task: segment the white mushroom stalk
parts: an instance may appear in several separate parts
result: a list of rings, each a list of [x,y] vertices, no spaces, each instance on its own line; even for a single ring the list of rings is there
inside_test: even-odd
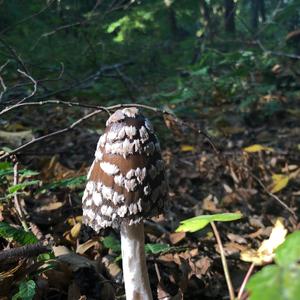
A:
[[[147,271],[144,242],[144,219],[163,213],[164,204],[167,194],[167,184],[165,179],[164,164],[161,156],[159,143],[150,122],[141,115],[135,107],[116,111],[108,120],[104,134],[100,137],[95,154],[95,159],[88,174],[88,181],[83,198],[83,222],[99,232],[101,228],[110,227],[120,229],[121,235],[122,259],[126,298],[128,300],[152,300],[151,290]]]
[[[145,256],[144,237],[144,226],[143,222],[133,225],[121,224],[121,238],[122,260],[123,272],[125,287],[126,299],[128,300],[132,299],[133,300],[141,299],[146,300],[152,300],[152,296],[146,262]]]

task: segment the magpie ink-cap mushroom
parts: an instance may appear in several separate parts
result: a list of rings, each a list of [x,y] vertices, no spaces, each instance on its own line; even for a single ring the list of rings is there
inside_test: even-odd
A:
[[[88,180],[83,197],[83,222],[98,232],[102,228],[109,227],[120,228],[121,235],[123,270],[127,300],[134,299],[152,299],[144,253],[144,229],[143,220],[159,214],[163,211],[167,195],[167,184],[165,176],[164,163],[161,156],[160,146],[151,124],[135,107],[115,111],[106,122],[106,128],[97,145],[94,161],[88,173]]]

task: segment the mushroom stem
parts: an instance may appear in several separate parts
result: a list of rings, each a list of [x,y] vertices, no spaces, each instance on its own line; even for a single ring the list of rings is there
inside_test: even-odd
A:
[[[125,286],[126,300],[152,300],[152,297],[149,279],[147,269],[145,254],[144,237],[144,226],[143,222],[134,225],[122,224],[121,227],[121,238],[122,256],[123,274]]]

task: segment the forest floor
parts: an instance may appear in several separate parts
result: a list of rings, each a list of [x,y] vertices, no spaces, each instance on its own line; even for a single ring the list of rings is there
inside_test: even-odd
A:
[[[242,212],[242,220],[216,224],[223,243],[234,287],[237,292],[250,265],[240,260],[240,252],[249,248],[257,249],[263,240],[269,237],[272,228],[277,218],[282,217],[289,232],[299,229],[300,163],[299,154],[300,146],[299,110],[294,103],[286,103],[285,110],[270,117],[261,117],[260,111],[253,111],[244,117],[234,111],[230,105],[204,108],[199,105],[193,117],[185,116],[185,121],[211,134],[219,154],[215,152],[205,137],[152,113],[143,111],[152,120],[160,138],[170,187],[169,194],[170,205],[165,214],[145,223],[146,243],[153,245],[164,244],[165,248],[151,248],[147,255],[152,292],[161,299],[190,299],[229,299],[218,247],[210,226],[196,233],[175,233],[180,221],[197,215],[230,212]],[[23,279],[33,279],[37,286],[35,299],[86,299],[112,299],[115,292],[122,300],[123,290],[118,232],[108,229],[97,235],[89,228],[81,224],[81,197],[84,187],[84,177],[93,158],[95,147],[107,116],[103,114],[93,118],[74,130],[58,137],[35,144],[18,156],[20,171],[24,168],[40,172],[30,179],[40,180],[38,185],[26,187],[19,196],[33,231],[37,237],[55,243],[54,254],[40,256],[38,260],[31,258],[1,263],[0,284],[0,299],[10,299],[18,290],[17,282]],[[23,133],[7,140],[2,139],[1,146],[9,144],[12,149],[19,146],[21,142],[66,126],[91,110],[48,106],[35,109],[25,109],[14,114],[9,123],[1,126],[1,131]],[[14,207],[8,201],[0,203],[0,221],[20,226]],[[0,189],[3,194],[13,181],[13,175],[4,176]],[[0,238],[0,250],[14,248],[17,244]],[[289,208],[284,207],[281,201]]]

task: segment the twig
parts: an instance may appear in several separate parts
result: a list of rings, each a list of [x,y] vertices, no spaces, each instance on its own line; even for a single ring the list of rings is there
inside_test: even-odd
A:
[[[0,261],[5,261],[9,262],[16,261],[21,258],[27,257],[31,257],[39,255],[39,254],[51,251],[51,247],[47,245],[45,245],[41,242],[37,242],[39,243],[26,245],[21,247],[4,250],[0,252]]]
[[[55,1],[56,0],[51,0],[53,1],[49,1],[48,4],[39,11],[38,12],[31,15],[22,19],[18,22],[14,24],[3,29],[0,33],[0,35],[1,35],[14,27],[23,23],[39,15],[49,8]]]
[[[249,268],[245,276],[239,291],[238,293],[237,300],[241,300],[242,298],[243,293],[246,285],[254,269],[255,265],[255,263],[252,263]]]
[[[17,69],[17,72],[21,73],[23,75],[28,78],[32,81],[34,87],[33,90],[30,95],[25,97],[19,101],[18,102],[18,103],[22,103],[28,99],[29,99],[36,93],[37,89],[37,81],[33,80],[35,79],[25,72],[21,70]]]
[[[20,100],[17,101],[17,103],[7,108],[2,111],[1,111],[0,115],[5,113],[5,112],[10,110],[22,103],[31,98],[34,96],[37,90],[37,81],[31,76],[25,72],[19,69],[17,69],[17,73],[18,72],[29,79],[33,84],[33,89],[30,95],[24,97]]]
[[[224,250],[220,236],[216,226],[214,222],[210,222],[210,224],[212,228],[216,239],[220,250],[220,254],[224,272],[227,285],[229,293],[230,299],[230,300],[234,300],[235,298],[234,289],[232,284],[228,267]]]
[[[51,105],[62,105],[72,107],[74,106],[88,108],[98,109],[102,108],[102,106],[83,104],[82,104],[78,102],[71,102],[63,101],[55,99],[50,99],[52,100],[41,101],[33,102],[19,103],[8,107],[0,111],[0,116],[12,110],[20,108],[24,106],[34,106]]]
[[[175,118],[179,121],[171,112],[147,105],[134,103],[124,104],[120,104],[104,107],[106,106],[93,105],[87,104],[83,104],[78,102],[74,102],[62,101],[57,99],[54,99],[50,100],[33,102],[19,103],[12,106],[6,108],[1,111],[0,112],[0,116],[12,110],[17,109],[24,106],[31,106],[54,105],[63,105],[71,107],[75,106],[76,107],[80,107],[96,109],[101,109],[108,112],[112,110],[116,110],[121,108],[132,107],[137,107],[142,108],[153,111],[157,113],[160,113],[169,115]]]
[[[206,133],[201,130],[197,128],[197,129],[176,117],[173,113],[166,110],[143,104],[132,103],[128,104],[120,104],[104,107],[105,106],[89,105],[83,104],[76,102],[69,102],[57,100],[49,100],[45,101],[21,103],[6,108],[0,112],[0,116],[5,113],[11,110],[25,106],[42,105],[51,104],[64,105],[72,107],[73,106],[83,107],[97,109],[93,112],[78,120],[67,127],[43,136],[36,138],[5,154],[0,156],[0,160],[4,159],[11,155],[19,152],[30,146],[35,143],[42,141],[51,137],[56,136],[62,134],[71,130],[85,120],[103,111],[107,112],[109,115],[111,111],[123,108],[130,107],[137,107],[149,110],[158,113],[169,116],[177,123],[183,126],[185,126],[194,130],[198,133],[206,137],[216,153],[220,153],[219,152],[210,138]]]
[[[41,40],[44,38],[48,37],[62,30],[67,29],[73,27],[80,26],[86,23],[87,21],[84,22],[80,21],[81,22],[77,22],[70,24],[63,25],[49,32],[48,32],[41,34],[41,35],[33,45],[30,50],[33,51]]]
[[[6,92],[7,88],[1,75],[0,76],[0,83],[3,90],[3,91],[0,92],[0,102],[2,98],[4,93]],[[9,60],[7,60],[0,68],[0,74],[2,71],[6,66],[9,62]]]
[[[26,222],[25,216],[22,209],[19,201],[17,192],[15,192],[14,195],[14,205],[21,223],[25,231],[29,231],[29,229]],[[14,165],[13,172],[14,170],[14,185],[17,185],[18,183],[19,176],[18,175],[18,162],[16,161]]]
[[[1,34],[0,37],[0,42],[6,47],[13,57],[17,63],[19,63],[22,68],[24,72],[29,73],[27,68],[22,59],[17,53],[15,49],[11,46],[2,38],[1,39]]]
[[[265,47],[259,39],[258,38],[255,42],[261,49],[261,50],[267,54],[272,54],[270,55],[285,57],[293,59],[300,59],[300,56],[295,54],[291,54],[283,52],[277,51],[272,51],[265,48]]]
[[[105,107],[101,109],[97,110],[79,119],[67,127],[64,128],[51,133],[34,139],[24,144],[8,153],[3,154],[5,155],[0,156],[0,160],[6,158],[11,155],[21,151],[22,150],[35,143],[42,141],[51,137],[59,135],[67,132],[71,130],[77,126],[84,121],[101,112],[106,111]]]
[[[295,212],[289,207],[277,196],[268,190],[266,187],[258,177],[251,172],[250,173],[250,174],[255,180],[261,186],[265,192],[267,194],[274,199],[283,207],[288,211],[291,213],[295,220],[297,220],[297,216]]]

